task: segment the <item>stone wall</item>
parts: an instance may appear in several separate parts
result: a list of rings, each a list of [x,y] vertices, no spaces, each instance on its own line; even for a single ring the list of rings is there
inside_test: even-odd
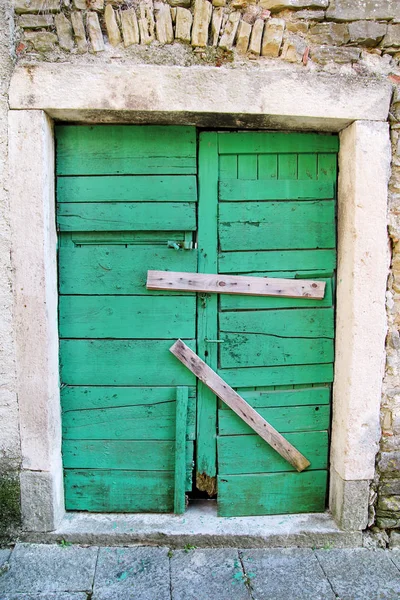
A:
[[[166,2],[147,0],[15,0],[15,30],[11,49],[9,44],[10,28],[7,19],[10,0],[2,1],[0,9],[0,62],[2,86],[0,100],[0,165],[5,163],[7,149],[5,117],[7,108],[6,91],[12,68],[12,54],[19,61],[29,63],[39,61],[95,63],[102,61],[190,65],[207,64],[228,68],[245,64],[250,68],[275,68],[289,62],[292,69],[333,72],[389,79],[395,92],[391,112],[391,127],[393,158],[389,205],[389,231],[393,254],[392,267],[388,283],[387,304],[389,329],[387,341],[387,365],[382,403],[382,438],[375,479],[371,486],[369,526],[383,544],[400,536],[400,212],[400,0],[170,0]],[[0,363],[5,384],[0,386],[0,423],[7,423],[6,437],[0,435],[0,459],[13,473],[18,467],[20,458],[17,421],[17,405],[14,391],[14,367],[8,219],[7,214],[7,190],[0,185],[0,295],[2,301],[1,346],[5,354]],[[7,410],[7,419],[1,419]]]

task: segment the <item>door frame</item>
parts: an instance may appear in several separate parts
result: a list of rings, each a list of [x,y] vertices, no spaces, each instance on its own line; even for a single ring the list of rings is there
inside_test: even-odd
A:
[[[42,64],[17,68],[11,80],[9,122],[9,161],[13,267],[14,271],[14,304],[18,394],[22,453],[21,492],[23,526],[26,531],[44,532],[55,530],[64,516],[58,361],[57,284],[54,176],[53,118],[66,122],[183,124],[217,128],[306,130],[340,132],[338,199],[338,256],[335,372],[331,442],[330,498],[329,509],[340,527],[355,531],[367,527],[369,486],[374,476],[380,433],[379,417],[385,353],[386,320],[385,299],[389,260],[386,212],[390,169],[390,140],[387,120],[391,94],[390,83],[351,78],[338,90],[337,76],[324,74],[297,74],[285,70],[251,72],[245,69],[231,69],[142,66],[94,65],[79,66]]]

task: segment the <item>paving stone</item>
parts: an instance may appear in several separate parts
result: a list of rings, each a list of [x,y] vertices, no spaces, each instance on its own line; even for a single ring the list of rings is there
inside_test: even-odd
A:
[[[167,548],[141,547],[133,548],[100,548],[94,584],[94,591],[92,600],[146,600],[170,600],[169,561]]]
[[[400,593],[400,573],[391,561],[387,552],[383,550],[369,551],[365,549],[336,549],[315,551],[318,559],[336,594],[343,600],[398,600]]]
[[[61,593],[38,594],[24,593],[14,594],[1,596],[1,600],[87,600],[87,594],[83,592],[84,593],[75,593],[65,592],[67,593],[59,592]]]
[[[252,595],[254,600],[276,600],[282,597],[282,590],[284,590],[285,598],[292,600],[335,600],[335,596],[325,575],[316,557],[311,549],[253,549],[240,551],[247,576],[251,579]]]
[[[232,548],[222,549],[197,549],[186,552],[182,550],[174,551],[171,561],[171,578],[172,600],[209,600],[214,598],[218,600],[250,600],[250,595],[246,586],[242,568],[237,550]]]
[[[5,563],[7,562],[10,557],[11,553],[11,551],[12,550],[4,548],[6,549],[0,549],[0,567]]]
[[[98,551],[97,547],[83,548],[75,546],[63,547],[56,545],[24,544],[17,544],[9,560],[10,568],[0,579],[0,592],[11,594],[19,592],[56,592],[60,591],[70,592],[91,590]]]

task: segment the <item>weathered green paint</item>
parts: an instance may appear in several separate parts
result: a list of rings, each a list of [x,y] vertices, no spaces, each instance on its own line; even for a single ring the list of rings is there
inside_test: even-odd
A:
[[[221,201],[243,201],[244,199],[248,201],[271,200],[287,200],[330,199],[334,197],[334,187],[332,183],[291,179],[265,182],[260,180],[247,180],[233,179],[221,181],[219,185],[219,197]]]
[[[174,514],[183,514],[186,502],[185,491],[187,489],[186,478],[187,463],[186,452],[186,443],[188,395],[188,387],[178,387],[176,401],[175,456],[175,463],[174,467],[175,473],[174,500]]]
[[[186,339],[195,338],[196,298],[193,296],[81,296],[68,295],[59,297],[59,325],[60,337],[67,338],[115,338],[174,339],[179,338]]]
[[[307,387],[291,389],[257,390],[245,390],[237,389],[238,393],[254,408],[265,407],[263,408],[274,407],[284,407],[306,405],[318,405],[330,403],[330,387],[327,385],[323,386]],[[230,410],[225,404],[221,403],[220,409]]]
[[[225,312],[220,314],[219,319],[220,330],[224,332],[247,333],[257,333],[289,338],[294,337],[310,338],[321,337],[334,338],[334,312],[332,308],[325,309],[300,309],[264,310],[248,312]]]
[[[332,272],[336,265],[336,254],[334,250],[283,250],[275,251],[272,250],[268,251],[240,252],[230,252],[220,254],[218,259],[219,273],[253,273],[260,272],[260,275],[265,272],[291,271],[294,272],[298,271],[303,272],[308,270],[314,272],[320,270]]]
[[[327,364],[305,365],[296,365],[269,367],[258,367],[228,368],[218,369],[219,375],[232,387],[266,386],[307,384],[322,383],[329,383],[333,381],[333,365],[329,363]]]
[[[219,150],[220,154],[255,154],[301,153],[330,152],[336,153],[339,148],[337,135],[308,133],[262,132],[229,132],[219,134]]]
[[[223,517],[256,515],[266,515],[292,513],[323,512],[325,508],[325,503],[327,484],[327,470],[307,471],[300,473],[286,472],[266,474],[254,474],[222,475],[218,477],[218,515]]]

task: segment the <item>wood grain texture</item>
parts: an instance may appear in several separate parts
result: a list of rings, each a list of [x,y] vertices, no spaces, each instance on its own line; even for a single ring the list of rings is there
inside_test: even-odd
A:
[[[323,383],[329,383],[333,381],[333,365],[329,363],[327,364],[303,365],[295,365],[268,367],[221,368],[217,371],[223,379],[231,386],[235,388],[253,386],[256,384],[260,386],[293,385]]]
[[[227,132],[219,133],[219,150],[220,154],[262,154],[291,153],[338,152],[339,143],[337,135],[309,133],[263,132],[257,132]]]
[[[320,512],[325,511],[325,502],[327,486],[327,470],[307,471],[301,473],[289,472],[265,474],[225,475],[218,476],[218,515],[223,517],[240,516],[250,516],[295,513]]]
[[[325,404],[329,405],[330,401],[330,394],[331,392],[329,384],[324,386],[306,387],[301,388],[289,389],[261,390],[237,390],[240,395],[254,408],[261,408],[283,407],[309,405],[318,405]],[[228,409],[225,404],[221,403],[220,410]]]
[[[196,176],[158,176],[154,175],[120,176],[102,176],[76,177],[58,177],[57,182],[57,202],[62,203],[87,203],[110,202],[197,202],[197,187]]]
[[[220,201],[240,201],[295,200],[324,199],[330,199],[334,198],[334,185],[328,181],[324,182],[303,180],[296,180],[297,174],[293,173],[293,179],[279,180],[243,180],[239,179],[223,180],[219,182],[219,197]]]
[[[313,202],[305,201],[303,202],[275,202],[267,203],[253,202],[221,203],[219,214],[219,235],[221,251],[260,250],[281,250],[320,248],[335,248],[335,201]]]
[[[336,263],[336,250],[289,250],[242,252],[244,251],[220,253],[218,259],[218,273],[243,273],[289,271],[295,272],[316,271],[321,270],[331,273],[335,269]]]
[[[192,296],[89,296],[79,296],[69,295],[59,297],[59,333],[61,338],[111,338],[176,339],[177,335],[182,338],[194,338],[196,334],[196,298]]]
[[[242,474],[282,472],[295,470],[292,466],[277,453],[265,442],[255,435],[233,435],[218,437],[218,468],[220,476],[227,474]],[[310,460],[310,470],[326,469],[328,464],[328,433],[324,431],[287,433],[283,436],[304,455]]]
[[[187,415],[188,397],[188,387],[177,387],[176,406],[175,450],[175,459],[174,472],[175,476],[174,495],[174,514],[182,514],[185,510],[185,491],[187,487],[186,482],[186,468],[187,470],[186,445]]]
[[[251,277],[179,272],[153,271],[149,269],[147,279],[147,289],[153,290],[192,291],[207,293],[241,294],[267,296],[279,296],[294,298],[314,298],[323,299],[325,288],[325,283],[309,280],[303,280]]]
[[[155,230],[174,231],[180,228],[186,231],[196,230],[196,218],[195,203],[175,202],[156,203],[152,202],[144,203],[139,202],[123,203],[110,202],[104,203],[96,202],[68,203],[58,204],[57,213],[57,223],[60,231],[151,231]]]
[[[196,173],[196,127],[176,126],[153,126],[107,125],[85,126],[57,125],[55,129],[57,144],[57,157],[56,166],[58,175],[130,174],[169,173]]]
[[[268,423],[242,398],[231,388],[180,339],[169,350],[192,372],[204,383],[222,400],[261,437],[268,443],[282,456],[300,472],[309,466],[309,461],[295,448],[290,444]]]

